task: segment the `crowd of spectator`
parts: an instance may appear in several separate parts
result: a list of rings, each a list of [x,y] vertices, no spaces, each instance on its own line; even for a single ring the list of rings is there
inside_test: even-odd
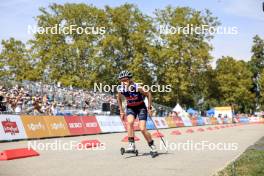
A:
[[[65,113],[74,114],[86,114],[93,113],[96,111],[100,111],[103,103],[109,103],[111,104],[116,103],[115,97],[110,94],[100,93],[81,89],[77,89],[70,87],[62,87],[57,84],[52,85],[44,84],[36,82],[22,82],[24,83],[14,85],[10,87],[6,86],[0,86],[0,109],[1,113],[31,114],[38,115],[65,115]]]

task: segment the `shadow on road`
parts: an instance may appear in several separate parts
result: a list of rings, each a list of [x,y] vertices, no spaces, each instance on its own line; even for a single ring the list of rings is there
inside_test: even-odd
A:
[[[151,157],[150,153],[139,153],[138,156],[131,154],[131,156],[128,156],[124,158],[127,159],[137,157],[145,157],[143,156]],[[159,153],[159,155],[154,158],[161,156],[160,155],[174,154],[172,153],[164,152],[162,152],[164,153]]]

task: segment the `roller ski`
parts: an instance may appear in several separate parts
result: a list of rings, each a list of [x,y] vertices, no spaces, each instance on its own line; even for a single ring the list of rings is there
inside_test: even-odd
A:
[[[135,149],[134,136],[134,122],[136,118],[139,120],[139,124],[140,130],[147,142],[151,150],[150,154],[154,159],[158,154],[150,133],[148,131],[146,125],[147,119],[149,114],[150,120],[152,115],[152,96],[150,91],[146,90],[142,87],[137,84],[132,80],[133,74],[126,70],[119,72],[118,79],[120,82],[120,88],[118,91],[117,99],[119,107],[121,120],[124,120],[125,116],[127,119],[127,127],[129,146],[127,150],[123,148],[120,149],[122,155],[125,153],[133,153],[137,156],[139,152]],[[123,97],[126,98],[126,112],[124,112],[122,104]],[[145,104],[144,99],[147,98],[147,105]],[[152,119],[153,124],[155,124]],[[157,128],[156,129],[158,132]]]
[[[122,156],[123,155],[126,153],[128,153],[135,154],[137,157],[138,155],[138,151],[135,146],[135,143],[133,142],[129,142],[128,148],[126,149],[122,147],[120,150]]]
[[[153,144],[151,145],[150,146],[150,154],[152,158],[154,158],[158,156],[158,153],[155,145]]]

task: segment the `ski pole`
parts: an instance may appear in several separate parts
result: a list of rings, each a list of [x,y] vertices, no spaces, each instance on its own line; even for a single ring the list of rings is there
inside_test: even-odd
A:
[[[155,124],[151,116],[149,116],[154,126],[156,131],[157,131],[158,134],[160,134],[159,130],[158,129]],[[168,152],[168,150],[164,140],[162,136],[160,135],[159,136],[162,141],[165,148],[166,152]]]

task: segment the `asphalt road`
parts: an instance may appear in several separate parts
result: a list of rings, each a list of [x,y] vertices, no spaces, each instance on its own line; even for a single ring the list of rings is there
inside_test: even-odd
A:
[[[162,175],[169,176],[209,176],[220,170],[237,157],[249,146],[253,144],[264,135],[264,124],[252,124],[225,128],[217,130],[206,130],[209,126],[166,129],[160,130],[164,135],[170,150],[167,154],[159,138],[155,138],[155,143],[159,149],[160,155],[155,158],[151,158],[149,154],[149,149],[142,135],[138,132],[135,134],[141,139],[136,144],[139,151],[139,157],[132,154],[120,155],[120,147],[125,147],[128,145],[120,140],[127,134],[121,133],[93,135],[73,137],[59,138],[1,143],[0,144],[0,151],[7,149],[26,147],[30,144],[37,144],[40,156],[6,161],[0,161],[0,176],[56,176],[61,175],[68,176],[86,176],[88,175],[97,176],[158,176]],[[75,146],[77,142],[89,139],[97,139],[104,143],[102,147],[86,150],[77,150],[76,146],[71,150],[54,150],[55,143],[59,144],[70,145],[70,142]],[[182,131],[182,135],[173,135],[169,134],[174,130]],[[186,133],[186,129],[193,129],[195,133]],[[204,128],[204,132],[197,131],[198,128]]]

